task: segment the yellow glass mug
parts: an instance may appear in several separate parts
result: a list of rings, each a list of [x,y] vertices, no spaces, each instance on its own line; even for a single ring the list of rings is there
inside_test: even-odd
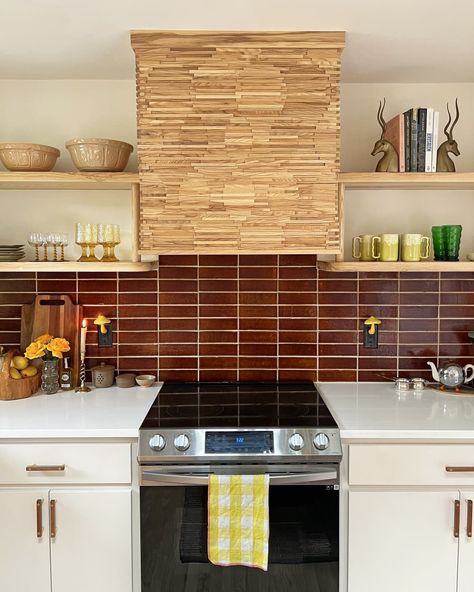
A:
[[[374,261],[375,259],[372,255],[372,241],[375,235],[366,234],[366,235],[355,236],[352,241],[352,254],[353,258],[358,259],[362,261]]]
[[[383,235],[373,237],[371,244],[371,253],[373,258],[385,262],[393,262],[398,261],[399,251],[399,234],[381,234]]]
[[[431,240],[429,237],[418,234],[401,234],[401,260],[407,262],[418,262],[423,259],[427,259],[430,255],[431,251]],[[423,244],[425,247],[423,250]]]

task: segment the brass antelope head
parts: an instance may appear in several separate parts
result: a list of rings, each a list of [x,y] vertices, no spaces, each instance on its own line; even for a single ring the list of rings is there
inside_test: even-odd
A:
[[[454,120],[451,125],[451,115],[449,107],[449,103],[447,103],[448,121],[444,129],[444,132],[447,138],[438,148],[437,165],[436,170],[439,172],[455,172],[455,165],[453,161],[449,156],[449,152],[459,157],[460,153],[456,140],[453,137],[453,129],[459,119],[459,113],[458,100],[456,97],[455,106],[456,112]]]
[[[378,163],[376,168],[376,172],[398,172],[398,155],[393,145],[385,139],[386,123],[383,116],[383,112],[386,104],[386,100],[384,97],[383,104],[380,100],[377,115],[377,120],[382,130],[380,139],[377,140],[371,153],[372,157],[382,152],[384,155]]]

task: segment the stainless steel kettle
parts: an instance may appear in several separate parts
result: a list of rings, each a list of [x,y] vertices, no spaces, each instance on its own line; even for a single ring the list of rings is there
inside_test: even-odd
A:
[[[474,364],[467,364],[463,367],[458,364],[449,361],[443,364],[438,369],[433,362],[429,361],[426,363],[431,367],[433,379],[447,387],[452,388],[458,387],[467,382],[471,381],[474,377]]]

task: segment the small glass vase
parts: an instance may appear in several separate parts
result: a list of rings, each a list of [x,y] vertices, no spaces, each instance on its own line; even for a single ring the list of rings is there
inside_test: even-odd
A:
[[[47,359],[43,361],[43,366],[41,380],[41,385],[42,391],[46,394],[56,394],[59,390],[59,382],[58,359]]]

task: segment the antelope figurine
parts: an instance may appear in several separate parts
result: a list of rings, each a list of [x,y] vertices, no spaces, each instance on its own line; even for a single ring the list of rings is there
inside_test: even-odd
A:
[[[382,131],[380,139],[376,141],[371,155],[374,156],[382,152],[384,154],[377,164],[376,168],[376,172],[399,172],[399,158],[396,150],[392,143],[385,139],[384,136],[386,129],[386,123],[383,117],[383,113],[386,101],[384,97],[383,106],[380,100],[377,116],[377,119],[382,129]]]
[[[447,103],[447,109],[449,118],[444,130],[447,140],[440,145],[437,151],[437,157],[436,172],[455,172],[455,162],[450,158],[449,153],[453,153],[456,157],[460,155],[457,143],[453,138],[453,129],[458,121],[459,117],[458,99],[456,98],[455,104],[456,112],[455,118],[450,129],[448,129],[451,122],[451,114],[449,108],[449,103]]]

